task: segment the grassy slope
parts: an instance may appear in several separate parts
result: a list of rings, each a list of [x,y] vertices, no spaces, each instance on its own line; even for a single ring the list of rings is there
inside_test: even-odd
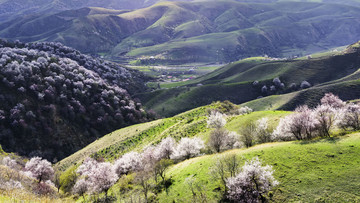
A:
[[[72,166],[80,163],[87,157],[97,155],[103,157],[108,160],[113,160],[125,153],[132,150],[139,151],[151,144],[156,144],[162,139],[169,136],[179,139],[182,137],[191,137],[196,136],[200,137],[206,141],[210,131],[206,128],[207,110],[214,108],[221,108],[221,103],[215,103],[211,105],[198,108],[178,115],[170,118],[162,119],[148,123],[140,124],[124,128],[109,134],[92,143],[86,147],[70,156],[57,163],[57,167],[61,170],[65,170]],[[242,116],[228,117],[228,123],[226,126],[229,130],[238,132],[243,125],[250,120],[254,120],[254,121],[263,117],[268,117],[272,120],[271,125],[275,125],[280,117],[288,114],[288,112],[278,111],[267,111],[263,112],[255,112],[251,114]]]
[[[316,86],[308,89],[297,92],[287,94],[270,96],[259,99],[253,100],[242,104],[239,106],[247,106],[253,109],[258,111],[265,110],[294,110],[297,106],[305,104],[309,106],[314,107],[317,105],[319,100],[323,97],[325,93],[331,92],[337,95],[342,99],[346,101],[356,99],[360,93],[360,80],[356,79],[355,80],[334,82],[329,84]]]
[[[167,173],[167,177],[171,177],[172,183],[168,190],[158,194],[157,199],[160,202],[188,202],[192,201],[191,191],[185,181],[187,177],[193,176],[203,187],[208,200],[213,201],[217,201],[221,199],[221,195],[219,182],[210,179],[209,170],[214,164],[219,155],[235,154],[241,158],[242,163],[247,159],[257,156],[261,159],[264,164],[268,164],[273,166],[275,170],[274,176],[281,183],[275,190],[273,194],[272,200],[276,202],[289,201],[311,202],[315,201],[324,202],[331,202],[360,201],[360,194],[357,189],[360,185],[360,176],[358,173],[358,167],[360,160],[357,155],[360,153],[360,133],[355,133],[348,135],[326,139],[322,139],[311,141],[303,141],[272,143],[257,145],[247,149],[239,149],[227,151],[221,154],[207,155],[184,161],[171,167]],[[228,123],[225,127],[230,130],[238,131],[242,125],[252,120],[256,120],[263,117],[268,117],[270,121],[270,126],[274,127],[280,118],[290,113],[289,112],[273,111],[262,111],[242,116],[228,117]],[[65,160],[73,160],[79,163],[87,155],[95,151],[88,147],[97,145],[99,150],[122,140],[125,134],[117,134],[120,130],[104,137],[97,141]],[[168,128],[168,131],[173,131],[177,135],[181,134],[181,129],[186,128],[189,121],[206,111],[206,108],[201,108],[176,116],[183,121]],[[151,136],[152,141],[147,140],[131,149],[138,150],[150,143],[156,143],[163,135],[169,133],[157,133],[157,136]],[[209,133],[209,130],[204,130],[202,126],[197,124],[196,126],[203,130],[192,135],[184,134],[179,136],[198,136],[206,140]],[[125,130],[129,134],[137,134],[136,130],[142,129],[142,125],[146,125],[144,129],[155,124],[152,123],[138,125]],[[118,183],[111,189],[111,193],[120,199],[132,194],[118,194],[119,186],[124,183]],[[57,166],[66,168],[66,163],[63,159]],[[116,155],[113,154],[109,151],[102,155],[116,156],[125,152],[120,152]]]
[[[360,147],[360,134],[357,133],[337,138],[327,139],[309,142],[294,142],[272,143],[260,145],[247,149],[243,149],[228,151],[220,155],[234,154],[245,159],[250,159],[257,156],[266,164],[272,165],[275,170],[274,176],[281,183],[275,190],[272,200],[276,202],[290,201],[309,202],[319,201],[320,202],[335,202],[360,201],[360,193],[358,189],[360,186],[360,176],[358,172]],[[216,181],[210,181],[208,173],[210,167],[214,165],[217,155],[209,155],[188,160],[180,163],[172,167],[167,175],[173,179],[173,184],[169,189],[167,195],[164,191],[159,197],[160,202],[188,202],[192,200],[191,193],[184,179],[192,175],[206,188],[206,194],[209,200],[219,200],[221,196],[216,190],[219,186]]]
[[[332,91],[346,100],[357,98],[357,92],[359,75],[357,69],[360,65],[359,52],[354,45],[341,52],[334,52],[320,55],[310,59],[304,59],[284,61],[264,61],[264,58],[252,58],[227,65],[215,71],[203,76],[185,83],[178,83],[178,88],[165,89],[137,95],[143,102],[147,108],[152,109],[164,116],[170,116],[195,107],[208,104],[214,101],[230,100],[231,102],[239,104],[253,100],[263,95],[260,90],[263,85],[271,86],[273,78],[279,77],[287,88],[292,82],[298,85],[305,80],[316,86],[308,90],[289,94],[285,96],[272,96],[249,103],[254,109],[260,110],[277,109],[281,107],[288,110],[292,109],[297,105],[303,103],[310,98],[312,103],[319,100],[326,91]],[[251,84],[256,80],[261,83],[257,86]],[[314,92],[305,96],[304,92]],[[293,105],[284,106],[291,101]],[[197,86],[197,84],[202,84],[202,86]],[[281,91],[277,93],[287,93]]]

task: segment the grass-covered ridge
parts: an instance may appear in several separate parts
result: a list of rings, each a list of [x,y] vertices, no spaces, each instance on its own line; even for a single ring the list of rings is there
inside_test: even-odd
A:
[[[260,145],[247,149],[238,149],[225,152],[221,155],[235,154],[245,160],[257,156],[265,164],[272,165],[275,170],[274,175],[280,184],[273,193],[272,201],[276,202],[287,201],[314,202],[312,201],[327,202],[333,202],[360,201],[360,194],[357,189],[360,185],[360,176],[358,172],[358,167],[360,160],[357,155],[360,153],[360,135],[356,133],[344,136],[305,142],[305,141],[274,143]],[[190,189],[185,183],[186,178],[192,175],[204,186],[208,198],[217,201],[222,197],[216,192],[219,184],[209,179],[209,168],[215,164],[216,159],[219,155],[208,155],[188,160],[174,166],[170,169],[169,174],[173,181],[167,193],[163,192],[159,197],[159,202],[184,201],[191,201],[192,197]]]
[[[137,95],[148,109],[152,109],[161,115],[166,116],[170,116],[200,106],[209,104],[215,100],[228,100],[234,103],[239,104],[250,101],[250,105],[257,110],[267,110],[280,109],[293,110],[297,105],[307,103],[307,100],[311,100],[311,106],[318,102],[324,93],[329,92],[333,92],[345,100],[349,100],[357,98],[358,78],[359,80],[358,68],[360,65],[359,51],[356,44],[347,47],[344,51],[338,52],[330,52],[319,57],[311,57],[295,60],[277,60],[265,58],[251,58],[232,63],[196,79],[175,84],[176,88],[162,89]],[[279,78],[286,88],[282,89],[277,88],[276,92],[271,92],[263,93],[261,90],[265,84],[269,90],[274,78]],[[300,92],[301,88],[299,86],[302,81],[307,81],[314,87]],[[265,98],[251,102],[260,96]],[[291,88],[292,83],[295,83],[295,89]],[[258,81],[258,84],[254,85],[254,81]]]
[[[324,1],[320,2],[270,1],[274,3],[262,0],[261,4],[255,2],[217,1],[183,1],[181,2],[162,2],[146,8],[131,11],[102,9],[93,7],[89,7],[52,14],[36,14],[0,24],[0,36],[12,39],[19,39],[25,41],[58,41],[76,48],[84,52],[95,54],[104,54],[116,60],[140,59],[142,64],[163,63],[177,64],[199,62],[228,62],[251,56],[269,55],[274,56],[286,56],[305,55],[352,43],[359,39],[356,20],[360,12],[358,7],[338,4],[330,4]],[[148,5],[155,3],[155,1],[150,1]],[[330,22],[333,26],[327,26]],[[343,34],[345,29],[347,34]]]

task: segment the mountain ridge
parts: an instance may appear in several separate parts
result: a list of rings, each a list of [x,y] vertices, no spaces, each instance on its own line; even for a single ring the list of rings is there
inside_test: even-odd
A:
[[[140,64],[159,62],[165,63],[226,62],[234,61],[251,56],[267,55],[275,57],[303,55],[353,43],[359,39],[358,33],[360,29],[358,20],[360,8],[343,5],[318,3],[290,2],[284,2],[268,4],[240,3],[235,1],[201,1],[199,2],[167,2],[159,3],[149,7],[132,11],[118,11],[95,8],[83,8],[79,10],[65,11],[55,14],[34,16],[16,20],[0,25],[0,36],[12,39],[19,39],[23,41],[57,41],[74,47],[84,52],[94,54],[103,54],[113,60],[136,60]]]

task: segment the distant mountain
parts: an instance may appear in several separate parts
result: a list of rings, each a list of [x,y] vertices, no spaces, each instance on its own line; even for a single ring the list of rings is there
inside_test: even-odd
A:
[[[266,55],[278,57],[285,56],[303,55],[353,43],[360,39],[360,8],[352,6],[318,3],[294,2],[284,2],[269,4],[241,3],[230,1],[201,1],[197,2],[172,2],[162,3],[146,8],[129,12],[99,8],[84,8],[77,10],[71,10],[49,15],[35,14],[7,22],[0,25],[0,36],[10,39],[18,39],[29,42],[34,41],[57,41],[76,48],[86,53],[99,54],[104,54],[114,59],[145,59],[137,62],[143,64],[156,62],[171,63],[202,62],[228,62],[251,56]]]
[[[342,52],[331,52],[317,56],[309,57],[293,60],[275,60],[264,58],[252,58],[227,65],[213,72],[193,80],[183,83],[178,88],[163,89],[137,95],[148,109],[152,109],[164,116],[170,116],[204,105],[210,104],[214,101],[221,101],[228,100],[234,103],[239,104],[250,101],[247,105],[257,110],[270,110],[277,109],[294,110],[299,104],[306,104],[310,106],[315,106],[326,92],[332,92],[338,95],[344,100],[349,100],[356,99],[360,93],[360,48],[360,43],[356,43]],[[308,89],[300,86],[303,81],[309,82],[313,87]],[[279,78],[283,85],[274,83],[274,78]],[[266,97],[258,100],[254,100],[260,97]],[[262,90],[265,85],[266,87],[265,91]]]
[[[72,153],[98,138],[116,129],[136,123],[147,121],[151,115],[146,113],[142,108],[141,103],[132,99],[127,90],[131,92],[138,92],[145,89],[144,83],[147,79],[141,73],[127,69],[118,65],[84,55],[74,49],[53,43],[36,43],[32,44],[12,43],[0,40],[0,143],[5,150],[29,156],[39,155],[50,160],[62,158]]]
[[[102,1],[96,0],[38,0],[34,1],[30,0],[0,0],[0,23],[18,17],[35,14],[49,14],[67,10],[78,9],[85,7],[99,7],[111,9],[116,9],[120,10],[127,9],[137,9],[146,7],[154,4],[162,0],[100,0]],[[188,1],[184,0],[182,1]]]

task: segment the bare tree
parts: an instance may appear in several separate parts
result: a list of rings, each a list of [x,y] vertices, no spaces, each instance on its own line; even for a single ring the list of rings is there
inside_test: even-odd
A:
[[[186,178],[185,180],[185,184],[189,187],[190,191],[191,191],[194,202],[208,202],[207,200],[206,189],[201,182],[199,182],[192,174],[191,176]]]
[[[226,193],[227,188],[226,186],[226,182],[229,177],[233,177],[238,173],[240,166],[241,159],[239,159],[235,154],[231,154],[229,155],[222,155],[218,157],[215,163],[211,168],[209,173],[214,180],[218,180],[220,179],[222,185],[223,186]]]
[[[163,185],[165,183],[166,173],[167,169],[174,163],[173,160],[167,159],[163,159],[159,161],[155,166],[155,174],[161,177]]]
[[[240,133],[241,135],[240,139],[244,144],[247,147],[251,147],[253,144],[256,132],[256,127],[254,123],[253,122],[249,122],[251,123],[248,123],[242,128]]]
[[[151,175],[150,175],[149,171],[145,170],[144,171],[140,171],[136,173],[135,182],[140,185],[142,189],[142,193],[144,194],[144,197],[145,203],[149,202],[148,201],[148,194],[151,189],[154,186],[151,183],[150,179]]]
[[[227,171],[230,173],[230,177],[234,177],[238,172],[240,165],[241,158],[240,160],[239,157],[234,154],[231,154],[226,156],[225,155],[224,159]]]
[[[256,126],[256,135],[258,142],[263,143],[270,142],[271,140],[271,134],[270,130],[268,126],[268,118],[262,118],[256,121],[257,128]]]
[[[209,140],[208,144],[213,150],[215,152],[219,153],[222,149],[226,148],[227,143],[228,131],[222,128],[216,128],[211,131]]]
[[[57,172],[55,172],[54,176],[53,181],[58,191],[59,192],[62,185],[62,182],[60,180],[61,174],[58,170]]]

